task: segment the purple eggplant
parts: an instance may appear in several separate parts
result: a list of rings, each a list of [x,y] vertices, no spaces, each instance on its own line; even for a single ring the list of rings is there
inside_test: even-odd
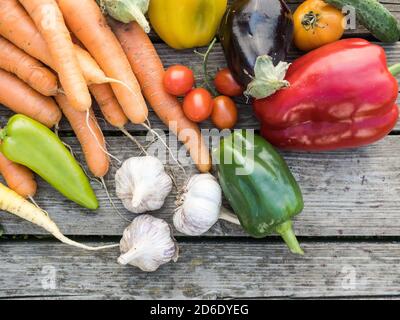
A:
[[[267,55],[271,56],[275,65],[281,61],[285,61],[293,36],[293,21],[291,11],[283,0],[236,0],[228,9],[224,17],[220,28],[219,35],[230,70],[238,83],[245,87],[249,84],[254,76],[254,67],[258,56]]]

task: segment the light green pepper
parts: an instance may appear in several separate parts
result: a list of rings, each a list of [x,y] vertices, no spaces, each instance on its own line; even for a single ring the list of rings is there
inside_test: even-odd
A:
[[[87,177],[78,163],[56,134],[42,124],[23,115],[16,115],[11,117],[6,127],[0,131],[0,139],[1,141],[0,150],[9,160],[27,167],[40,176],[67,198],[86,208],[94,210],[98,208],[98,201]]]

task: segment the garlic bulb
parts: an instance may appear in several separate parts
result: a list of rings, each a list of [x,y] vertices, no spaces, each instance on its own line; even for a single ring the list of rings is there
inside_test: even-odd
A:
[[[185,192],[179,201],[180,206],[175,211],[173,219],[175,228],[180,232],[187,235],[196,236],[201,235],[208,231],[220,218],[236,224],[240,224],[237,218],[233,214],[228,213],[226,209],[222,208],[222,191],[220,186],[215,177],[210,174],[199,174],[192,177],[188,183]]]
[[[130,226],[125,229],[120,244],[121,255],[118,259],[118,263],[125,265],[129,264],[137,267],[146,272],[152,272],[157,270],[160,266],[173,260],[175,263],[178,259],[179,251],[177,244],[172,235],[170,226],[164,220],[152,217],[146,214],[138,217],[132,222]]]
[[[116,183],[116,194],[122,201],[126,209],[134,213],[143,213],[160,209],[163,205],[166,198],[172,189],[172,180],[169,175],[165,172],[164,167],[160,160],[154,157],[147,156],[145,157],[134,157],[126,160],[117,172],[115,177]]]

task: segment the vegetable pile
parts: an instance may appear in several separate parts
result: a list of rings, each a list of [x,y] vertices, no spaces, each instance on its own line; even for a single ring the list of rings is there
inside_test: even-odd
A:
[[[361,147],[375,142],[387,136],[398,121],[398,83],[395,77],[400,73],[400,64],[388,67],[383,48],[362,39],[343,39],[346,18],[343,9],[353,6],[358,20],[380,41],[392,43],[400,39],[400,22],[377,0],[307,0],[300,4],[293,15],[284,0],[236,0],[228,7],[225,0],[2,0],[0,8],[0,103],[16,113],[0,131],[0,171],[9,188],[0,183],[0,209],[40,226],[65,244],[88,250],[102,250],[120,246],[121,255],[117,261],[151,273],[164,264],[178,259],[179,249],[170,224],[147,213],[161,209],[174,187],[179,191],[172,221],[176,230],[184,235],[197,236],[207,233],[220,219],[239,225],[252,237],[263,238],[274,233],[281,236],[292,253],[304,254],[294,232],[292,219],[303,211],[304,205],[301,189],[283,158],[274,148],[311,152]],[[34,199],[37,189],[34,173],[38,175],[68,199],[87,209],[95,210],[100,206],[87,174],[101,180],[111,203],[111,198],[104,181],[114,160],[119,167],[115,176],[115,192],[127,210],[138,215],[125,229],[120,244],[96,248],[77,243],[65,237],[46,212],[37,206]],[[169,170],[125,129],[129,121],[152,133],[172,153],[161,136],[150,127],[149,107],[186,148],[199,172],[190,177],[181,163],[173,157],[187,179],[185,186],[179,186]],[[261,124],[261,136],[245,130],[234,130],[215,146],[212,157],[198,124],[209,119],[215,127],[226,132],[235,128],[241,116],[236,104],[243,95],[250,101]],[[178,50],[210,45],[205,53],[193,52],[193,57],[202,56],[204,69],[201,76],[185,65],[172,65],[166,70],[148,34],[151,28],[171,47]],[[119,130],[141,149],[143,155],[122,161],[107,151],[107,144],[92,107],[93,98],[107,122]],[[58,125],[63,115],[67,119],[81,145],[88,169],[87,173],[58,135]],[[208,57],[219,39],[228,65],[212,76],[208,70]],[[290,64],[286,60],[292,41],[298,49],[309,52]],[[223,206],[224,195],[233,212]],[[203,76],[203,84],[194,79]]]

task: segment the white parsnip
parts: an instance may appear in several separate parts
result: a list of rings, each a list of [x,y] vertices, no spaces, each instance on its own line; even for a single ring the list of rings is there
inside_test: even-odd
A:
[[[111,245],[99,247],[93,247],[84,245],[74,241],[64,236],[56,225],[51,219],[46,212],[36,206],[4,185],[0,183],[0,209],[8,212],[34,224],[44,229],[50,233],[56,238],[65,244],[90,251],[95,251],[117,247],[120,245]]]

